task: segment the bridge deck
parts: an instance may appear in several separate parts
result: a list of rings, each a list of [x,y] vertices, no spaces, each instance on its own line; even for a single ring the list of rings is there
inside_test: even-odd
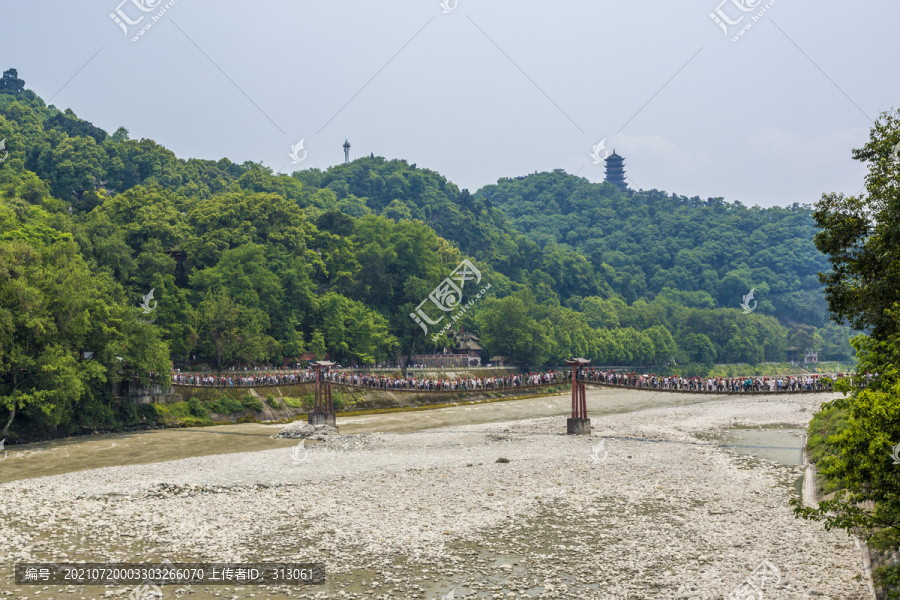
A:
[[[571,386],[571,380],[546,384],[470,389],[418,389],[368,386],[337,382],[326,382],[333,386],[364,391],[377,391],[404,394],[448,394],[480,394],[492,392],[532,391],[563,386],[567,388]],[[725,396],[769,395],[823,393],[832,391],[822,385],[809,390],[760,390],[740,391],[720,390],[674,389],[662,387],[638,386],[583,380],[585,386],[665,393],[702,394]],[[290,385],[314,385],[316,381],[299,381],[301,382],[265,383],[246,385],[203,385],[179,383],[173,383],[173,388],[256,389],[270,389]]]

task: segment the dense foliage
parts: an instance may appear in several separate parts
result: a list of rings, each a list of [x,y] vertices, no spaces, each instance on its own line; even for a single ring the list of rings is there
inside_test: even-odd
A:
[[[800,516],[823,521],[827,527],[838,527],[868,539],[870,547],[887,548],[900,546],[900,397],[900,289],[897,284],[900,267],[900,249],[896,243],[900,220],[900,117],[898,113],[884,113],[872,129],[869,141],[863,148],[854,151],[854,158],[867,163],[866,192],[858,197],[847,197],[837,194],[826,194],[816,207],[815,218],[821,229],[816,238],[816,245],[828,255],[832,269],[822,277],[834,319],[848,319],[858,327],[868,329],[870,334],[853,339],[860,358],[856,381],[866,381],[868,373],[874,377],[865,390],[843,385],[848,395],[825,405],[820,422],[839,414],[832,435],[817,444],[821,448],[820,471],[826,479],[826,489],[840,488],[833,497],[820,503],[817,508],[796,508]],[[876,573],[876,580],[889,587],[891,597],[900,597],[900,566],[882,566]]]
[[[826,258],[813,245],[815,226],[811,209],[797,204],[784,208],[747,208],[738,202],[730,204],[719,198],[702,199],[681,197],[654,190],[647,192],[623,191],[609,183],[595,184],[560,171],[521,178],[504,180],[480,190],[477,196],[505,211],[514,226],[544,247],[559,247],[562,251],[575,250],[587,257],[608,284],[629,303],[641,297],[654,296],[668,288],[686,292],[698,292],[714,306],[736,307],[751,288],[756,288],[759,312],[777,317],[781,322],[795,322],[821,327],[828,317],[817,274],[827,268]]]
[[[110,134],[73,114],[47,105],[10,69],[0,80],[0,137],[8,151],[0,165],[0,272],[9,273],[0,284],[0,322],[0,418],[31,405],[60,411],[91,396],[97,407],[109,406],[113,380],[121,373],[135,376],[196,359],[212,368],[292,361],[304,353],[357,365],[399,360],[400,356],[454,346],[448,333],[434,341],[409,316],[464,257],[474,262],[492,288],[456,325],[480,335],[486,356],[504,355],[526,366],[555,365],[574,355],[589,356],[596,364],[683,365],[784,360],[787,350],[819,350],[823,359],[848,360],[848,328],[824,324],[821,287],[813,275],[826,263],[811,244],[812,218],[807,208],[749,209],[723,202],[620,192],[557,172],[504,181],[472,194],[433,171],[374,155],[328,169],[278,174],[259,164],[179,158],[150,139],[132,140],[124,127]],[[39,318],[56,319],[56,330],[40,327],[41,336],[31,335],[36,320],[20,315],[21,285],[48,299]],[[755,287],[759,310],[745,315],[738,304]],[[37,375],[55,351],[60,357],[56,378]],[[32,424],[53,425],[66,419],[28,413]],[[62,292],[55,271],[79,281]],[[62,381],[71,381],[67,399],[53,397]],[[147,318],[138,307],[143,299],[153,311]],[[94,352],[92,362],[81,358],[82,351]],[[132,350],[140,337],[142,353]]]
[[[0,204],[0,222],[3,233],[0,243],[0,390],[0,404],[7,414],[0,435],[4,437],[18,412],[51,428],[65,423],[69,426],[97,417],[109,409],[108,398],[111,383],[118,372],[147,381],[151,372],[161,372],[169,367],[169,351],[158,329],[137,319],[138,311],[131,305],[123,287],[106,272],[95,273],[70,235],[53,228],[53,217],[40,207],[16,199]],[[85,360],[84,352],[92,352],[93,358]]]

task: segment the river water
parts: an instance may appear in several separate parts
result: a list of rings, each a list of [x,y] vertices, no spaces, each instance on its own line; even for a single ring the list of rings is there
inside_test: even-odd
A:
[[[776,428],[768,427],[766,428],[735,428],[726,432],[725,440],[723,446],[730,447],[741,453],[756,456],[760,458],[777,462],[789,466],[796,466],[802,463],[802,452],[806,437],[806,430],[792,427],[784,427]]]

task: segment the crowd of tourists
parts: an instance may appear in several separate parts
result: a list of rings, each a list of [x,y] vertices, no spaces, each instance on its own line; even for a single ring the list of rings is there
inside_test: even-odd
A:
[[[330,373],[326,375],[328,380],[337,383],[353,385],[370,388],[435,391],[488,390],[552,384],[565,382],[568,376],[567,372],[554,370],[549,372],[483,377],[441,378],[417,377],[394,377],[353,373]]]
[[[730,393],[741,392],[823,391],[832,391],[832,378],[826,379],[817,375],[760,377],[698,377],[662,376],[643,374],[588,370],[583,372],[584,380],[608,384],[642,388],[685,391],[726,392]]]
[[[815,374],[792,376],[754,377],[700,377],[664,376],[588,368],[579,371],[579,380],[607,385],[664,390],[731,393],[764,392],[832,391],[832,381],[844,375],[839,373],[828,377]],[[415,376],[399,377],[327,369],[322,372],[323,380],[338,384],[379,389],[434,391],[456,391],[491,390],[569,383],[572,373],[568,370],[555,370],[508,375],[481,377],[433,377]],[[313,369],[285,371],[281,370],[238,373],[205,374],[173,372],[172,383],[179,385],[214,387],[244,387],[286,385],[314,382],[317,376]],[[865,380],[857,384],[865,385],[872,377],[868,374]]]
[[[311,370],[295,371],[262,371],[250,373],[226,373],[220,374],[204,373],[190,373],[172,372],[172,383],[179,385],[184,385],[210,387],[247,387],[273,385],[289,385],[315,381],[315,372]]]
[[[507,388],[548,384],[566,381],[568,377],[568,372],[553,371],[502,376],[455,378],[406,377],[396,377],[331,370],[327,370],[322,373],[323,380],[340,384],[371,388],[435,391],[501,389]],[[314,382],[316,377],[314,369],[297,371],[265,371],[250,373],[206,374],[172,372],[172,382],[177,385],[184,385],[210,387],[247,387],[273,385],[287,385]]]

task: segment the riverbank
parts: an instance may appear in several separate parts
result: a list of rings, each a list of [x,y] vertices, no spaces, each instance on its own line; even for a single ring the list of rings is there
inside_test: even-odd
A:
[[[313,406],[314,383],[294,384],[296,385],[236,388],[173,386],[172,402],[139,404],[131,406],[132,421],[116,426],[84,426],[79,433],[63,432],[32,432],[10,436],[7,447],[11,449],[24,449],[31,445],[57,440],[73,440],[106,435],[117,435],[164,429],[171,429],[224,426],[243,423],[282,424],[306,418]],[[534,388],[522,387],[462,393],[458,391],[435,392],[397,391],[374,388],[349,388],[335,385],[334,397],[338,415],[342,417],[399,412],[413,412],[465,405],[501,402],[568,393],[568,385]],[[195,397],[200,404],[200,412],[193,411],[189,403]],[[234,407],[231,412],[222,412],[222,405]],[[275,407],[270,403],[268,397],[271,393]]]
[[[749,457],[719,445],[730,427],[804,426],[827,395],[710,398],[675,396],[679,405],[656,405],[661,394],[608,391],[588,392],[594,432],[590,437],[566,436],[564,415],[523,418],[514,405],[560,401],[550,398],[411,413],[339,418],[342,433],[320,444],[308,444],[298,465],[292,458],[293,439],[274,449],[98,469],[1,484],[4,501],[0,521],[2,577],[8,577],[12,562],[25,559],[153,561],[318,560],[326,564],[328,584],[310,588],[193,586],[191,599],[258,598],[433,599],[454,590],[456,598],[653,599],[708,600],[729,596],[765,559],[780,571],[779,582],[764,589],[766,599],[861,600],[866,597],[858,551],[846,535],[794,517],[788,504],[799,469]],[[15,586],[6,578],[0,585],[20,598],[127,597],[131,590],[123,587],[62,589]],[[414,420],[421,415],[455,424],[436,428],[403,430],[403,417]],[[486,410],[497,406],[519,417],[491,422]],[[617,407],[601,417],[595,413],[603,402]],[[274,434],[279,428],[245,424]]]

